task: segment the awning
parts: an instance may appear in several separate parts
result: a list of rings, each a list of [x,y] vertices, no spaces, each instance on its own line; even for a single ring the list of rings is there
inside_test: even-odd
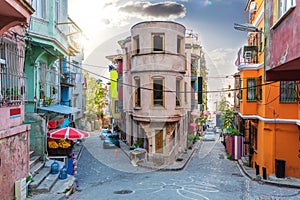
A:
[[[72,114],[80,111],[81,110],[76,108],[63,105],[58,104],[56,105],[49,106],[43,107],[38,107],[38,109],[46,111],[48,111],[64,114]]]

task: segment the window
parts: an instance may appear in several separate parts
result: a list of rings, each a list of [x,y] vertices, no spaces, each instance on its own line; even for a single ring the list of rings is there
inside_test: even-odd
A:
[[[281,81],[280,84],[280,102],[296,102],[296,82],[294,81]]]
[[[180,106],[181,104],[181,98],[180,91],[181,87],[180,89],[181,81],[182,80],[178,79],[176,81],[176,106]]]
[[[274,11],[274,21],[276,22],[278,20],[287,13],[288,13],[288,11],[292,8],[296,6],[296,0],[274,0],[273,2],[274,8],[273,13]]]
[[[43,99],[45,104],[47,105],[56,104],[59,99],[58,88],[59,90],[58,83],[58,72],[57,68],[58,64],[58,60],[57,62],[55,62],[53,66],[47,66],[47,64],[43,62],[39,62],[40,71],[39,75],[40,79],[40,99]]]
[[[238,95],[239,100],[242,101],[243,99],[243,88],[242,90],[243,86],[243,81],[240,77],[239,82],[240,88],[241,88]]]
[[[247,81],[247,101],[256,101],[256,79],[254,78],[248,78]]]
[[[250,143],[251,147],[252,147],[256,150],[258,150],[258,142],[257,131],[257,127],[256,127],[251,124],[250,127],[250,134],[252,135],[251,140],[251,145]]]
[[[133,48],[134,50],[134,54],[139,54],[140,52],[140,45],[139,36],[135,36],[134,39],[133,46],[134,44]]]
[[[119,112],[118,100],[115,100],[115,113],[119,113],[120,111]]]
[[[136,78],[135,81],[135,107],[140,107],[141,105],[141,92],[140,83],[140,79]]]
[[[22,75],[19,73],[20,67],[20,63],[22,63],[23,53],[22,49],[18,49],[17,44],[13,42],[7,40],[0,37],[0,39],[4,42],[0,43],[0,87],[1,91],[0,96],[0,100],[4,99],[5,100],[19,100],[20,96],[20,90],[19,85],[20,81],[23,81]]]
[[[46,19],[46,8],[47,0],[33,0],[32,3],[32,7],[33,7],[35,11],[33,15],[34,16],[38,18]]]
[[[153,45],[152,44],[153,49],[152,47],[153,52],[160,52],[164,51],[164,34],[163,34],[155,33],[157,34],[152,34],[152,43]]]
[[[183,50],[183,41],[182,37],[178,36],[177,39],[177,53],[182,54]]]
[[[185,81],[184,89],[185,95],[184,93],[185,103],[187,103],[187,83]]]
[[[60,0],[55,0],[55,22],[57,22],[58,24],[59,20],[60,8]]]
[[[258,91],[257,95],[259,101],[260,100],[261,102],[262,98],[262,76],[260,76],[257,81],[257,93]]]
[[[156,106],[164,106],[164,99],[163,84],[163,80],[161,79],[154,79],[153,82],[153,105]]]

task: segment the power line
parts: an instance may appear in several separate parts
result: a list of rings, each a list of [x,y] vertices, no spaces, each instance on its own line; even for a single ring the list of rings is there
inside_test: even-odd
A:
[[[235,88],[226,90],[222,90],[208,91],[204,91],[201,93],[220,93],[225,92],[223,93],[230,92],[240,90],[244,90],[248,89],[255,88],[272,84],[277,82],[278,81],[274,81],[272,82],[265,83],[263,84],[259,84],[255,86],[239,88]],[[174,93],[178,92],[173,90],[158,90],[150,88],[144,87],[138,87],[134,85],[123,83],[119,83],[120,84],[134,88],[138,89],[138,88],[151,91],[155,91],[170,92]],[[119,81],[111,79],[95,73],[91,71],[85,69],[81,69],[87,72],[105,79],[110,81],[117,82]],[[197,92],[188,91],[179,91],[179,92],[180,93],[199,93],[196,91]],[[68,63],[76,67],[79,67],[72,63]]]
[[[238,90],[242,90],[246,89],[255,88],[262,86],[269,85],[274,83],[278,81],[272,81],[274,82],[270,82],[253,86],[249,87],[239,88],[230,89],[226,90],[206,91],[202,91],[202,93],[206,94],[207,93],[215,93],[230,92]],[[138,87],[134,85],[129,84],[122,82],[124,83],[119,83],[120,84],[134,88],[138,89],[139,88],[144,90],[153,91],[165,92],[178,93],[198,93],[198,91],[194,92],[190,91],[183,91],[165,90],[157,90],[153,88],[142,87]],[[100,75],[88,70],[81,67],[75,64],[68,61],[65,62],[75,67],[94,75],[110,81],[116,82],[118,83],[118,80],[114,80],[110,78]],[[43,49],[48,53],[53,56],[59,59],[61,58],[60,56],[55,54],[52,52],[47,50],[44,46],[39,43],[34,43],[36,44]],[[91,66],[93,67],[106,68],[106,67],[88,64],[85,64],[81,63],[81,65]],[[28,34],[25,34],[25,37],[27,37],[29,41],[30,43],[32,39]],[[164,74],[169,76],[171,74]],[[185,76],[188,77],[190,76]]]

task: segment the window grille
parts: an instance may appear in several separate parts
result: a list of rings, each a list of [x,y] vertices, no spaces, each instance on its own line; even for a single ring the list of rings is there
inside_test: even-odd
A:
[[[256,79],[254,78],[251,78],[247,79],[247,101],[256,101]]]
[[[294,81],[281,81],[280,84],[280,102],[296,102],[296,82]]]
[[[17,46],[17,44],[11,41],[1,38],[0,47],[0,85],[1,91],[0,96],[0,100],[21,100],[20,86],[24,84],[24,80],[23,73],[20,72],[23,68],[22,64],[24,63],[24,53],[23,49]]]

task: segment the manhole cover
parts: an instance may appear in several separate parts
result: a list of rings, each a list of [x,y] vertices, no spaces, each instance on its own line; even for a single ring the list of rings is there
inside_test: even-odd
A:
[[[165,185],[161,187],[165,189],[174,190],[181,189],[182,187],[175,185]]]
[[[134,191],[128,190],[121,190],[119,191],[114,191],[114,194],[129,194],[133,192]]]

